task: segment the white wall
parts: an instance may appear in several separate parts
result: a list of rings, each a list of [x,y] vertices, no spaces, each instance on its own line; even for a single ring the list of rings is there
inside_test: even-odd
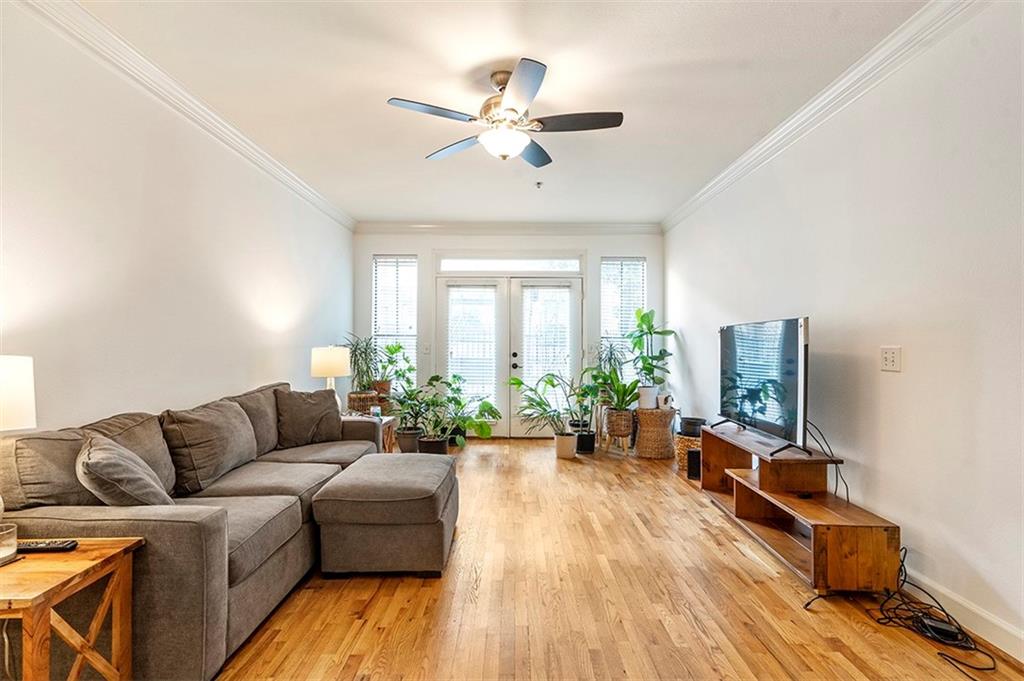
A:
[[[584,257],[584,281],[583,340],[585,347],[590,348],[600,340],[599,315],[600,262],[602,256],[638,256],[647,258],[648,307],[663,312],[662,234],[644,233],[633,228],[619,230],[595,227],[591,232],[583,228],[533,224],[485,226],[451,226],[425,230],[412,226],[406,228],[390,225],[382,231],[364,232],[360,230],[375,228],[371,225],[358,227],[354,240],[354,270],[355,274],[354,321],[357,332],[366,336],[371,332],[372,260],[373,254],[414,255],[418,256],[418,366],[437,371],[432,345],[435,337],[435,262],[438,254],[457,252],[489,255],[579,253]]]
[[[706,416],[718,414],[718,326],[730,322],[810,315],[810,418],[825,430],[842,458],[854,501],[900,524],[912,571],[981,636],[1022,657],[1024,529],[1022,462],[1022,139],[1021,4],[1001,2],[964,16],[941,40],[767,164],[741,180],[666,234],[666,293],[670,323],[681,335],[682,356],[675,373],[674,391],[688,410]],[[878,348],[888,344],[903,345],[903,373],[880,373]]]
[[[39,426],[68,426],[123,410],[183,407],[273,380],[288,379],[303,387],[322,383],[308,377],[309,347],[340,340],[351,325],[351,233],[239,155],[18,6],[4,3],[2,37],[2,239],[0,243],[1,352],[35,355]]]

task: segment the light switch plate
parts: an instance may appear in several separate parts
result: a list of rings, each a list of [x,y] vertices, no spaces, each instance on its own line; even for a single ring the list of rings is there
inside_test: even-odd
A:
[[[882,371],[891,372],[902,372],[902,346],[881,346],[880,351],[880,367]]]

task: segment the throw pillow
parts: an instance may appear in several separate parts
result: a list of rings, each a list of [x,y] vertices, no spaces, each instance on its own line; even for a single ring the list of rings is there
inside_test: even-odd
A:
[[[81,484],[101,501],[109,506],[169,505],[174,503],[165,490],[157,473],[137,454],[108,438],[94,434],[86,440],[76,460],[76,475]]]
[[[327,389],[313,392],[302,392],[277,389],[278,433],[278,447],[282,449],[317,443],[342,440],[342,422],[339,405],[335,391]]]
[[[257,442],[251,421],[241,406],[234,402],[222,399],[187,410],[178,411],[168,410],[161,415],[161,423],[175,468],[177,477],[175,489],[178,494],[185,495],[198,493],[229,471],[255,459],[257,451]]]

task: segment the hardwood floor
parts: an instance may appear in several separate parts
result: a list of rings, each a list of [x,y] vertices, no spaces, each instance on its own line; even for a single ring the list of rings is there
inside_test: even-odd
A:
[[[315,573],[291,595],[227,664],[220,679],[743,679],[965,679],[936,655],[938,648],[908,632],[877,625],[863,610],[872,600],[828,599],[805,611],[801,605],[813,594],[675,471],[673,461],[645,461],[604,453],[559,462],[548,440],[474,442],[457,456],[462,500],[458,529],[448,568],[440,580],[406,576],[327,579]],[[997,674],[973,673],[979,678],[1024,679],[1020,672],[1001,661]]]

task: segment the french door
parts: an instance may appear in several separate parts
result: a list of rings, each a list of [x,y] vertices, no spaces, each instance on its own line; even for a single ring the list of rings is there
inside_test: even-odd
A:
[[[444,277],[437,280],[437,371],[448,376],[457,374],[465,378],[465,394],[491,400],[504,416],[493,428],[494,435],[519,437],[526,436],[525,429],[514,414],[519,405],[519,393],[508,386],[509,377],[515,376],[532,385],[544,374],[554,372],[569,378],[579,373],[582,357],[582,301],[581,280],[576,278],[526,277]]]

